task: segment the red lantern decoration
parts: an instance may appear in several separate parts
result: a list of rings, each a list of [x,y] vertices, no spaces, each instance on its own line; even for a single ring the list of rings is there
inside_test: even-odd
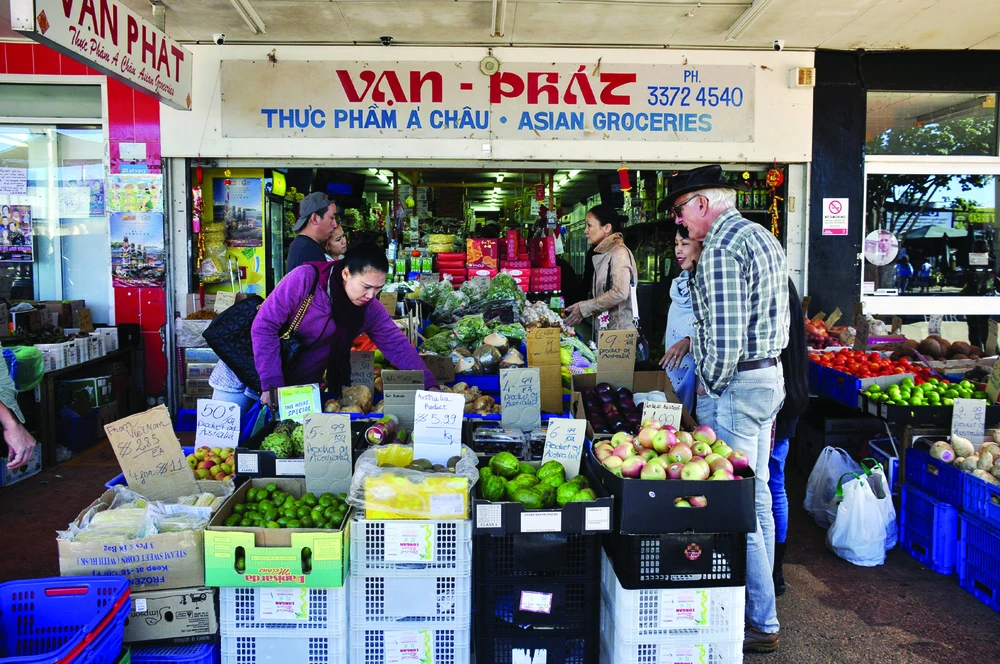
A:
[[[629,175],[629,171],[627,167],[623,167],[618,169],[619,178],[621,191],[626,192],[630,191],[632,187]]]

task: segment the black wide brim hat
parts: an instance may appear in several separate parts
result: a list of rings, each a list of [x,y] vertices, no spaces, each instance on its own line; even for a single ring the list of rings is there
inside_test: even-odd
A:
[[[737,190],[747,190],[748,188],[742,181],[725,179],[720,165],[708,165],[680,172],[670,177],[668,181],[666,197],[658,204],[658,211],[662,213],[667,212],[674,204],[677,198],[687,193],[705,189],[720,188],[725,188]]]

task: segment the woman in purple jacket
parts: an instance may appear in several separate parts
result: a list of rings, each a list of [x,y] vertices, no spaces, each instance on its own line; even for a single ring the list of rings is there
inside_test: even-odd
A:
[[[265,300],[254,321],[251,332],[256,367],[261,380],[262,402],[270,405],[270,390],[288,385],[319,383],[326,372],[328,390],[338,397],[342,388],[350,383],[350,350],[356,337],[366,332],[392,365],[401,370],[423,370],[426,387],[436,386],[437,382],[406,337],[396,326],[377,297],[385,282],[389,264],[383,252],[371,243],[352,247],[341,261],[304,264],[291,271]],[[294,367],[287,375],[283,374],[280,352],[279,331],[291,324],[301,305],[312,292],[313,298],[296,332],[303,345]]]

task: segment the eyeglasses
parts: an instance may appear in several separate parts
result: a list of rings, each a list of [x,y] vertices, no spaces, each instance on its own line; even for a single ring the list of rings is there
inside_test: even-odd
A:
[[[683,207],[700,196],[699,194],[695,194],[695,195],[687,199],[683,202],[673,206],[669,208],[671,218],[676,218],[680,214]]]

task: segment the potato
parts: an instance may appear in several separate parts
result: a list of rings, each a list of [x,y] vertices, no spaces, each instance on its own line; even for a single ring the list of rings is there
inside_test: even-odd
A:
[[[993,456],[994,464],[996,464],[1000,458],[1000,447],[997,443],[991,442],[986,442],[980,449],[980,453],[981,455],[986,452],[988,452]]]
[[[990,472],[992,476],[1000,480],[1000,464],[995,464]]]
[[[330,399],[325,402],[323,408],[323,412],[328,413],[335,412],[339,412],[341,407],[338,401],[334,399]]]
[[[994,463],[994,459],[992,453],[988,452],[981,452],[979,456],[979,460],[977,464],[977,468],[981,470],[988,471],[993,467]]]
[[[947,463],[951,463],[958,456],[969,456],[956,454],[956,451],[947,442],[941,441],[936,441],[931,448],[930,453],[933,458],[938,459]]]
[[[962,463],[965,461],[965,457],[956,457],[956,458],[952,463],[953,467],[961,468]]]
[[[951,435],[951,446],[956,456],[960,456],[969,457],[976,453],[973,445],[969,440],[957,435]]]
[[[1000,486],[1000,479],[998,479],[993,475],[983,470],[977,469],[971,472],[974,476],[988,483],[996,486]]]
[[[961,465],[960,468],[965,471],[969,471],[976,470],[978,467],[979,455],[973,455],[966,458]]]

